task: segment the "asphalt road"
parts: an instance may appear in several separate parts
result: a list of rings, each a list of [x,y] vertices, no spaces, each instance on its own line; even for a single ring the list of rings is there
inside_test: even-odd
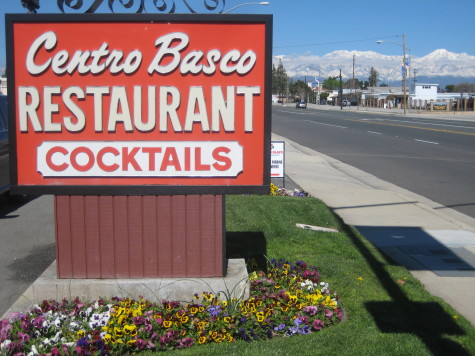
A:
[[[409,115],[404,116],[382,115],[349,111],[332,111],[273,106],[272,123],[272,131],[275,133],[369,173],[396,185],[421,195],[443,205],[475,218],[475,122],[420,118]]]

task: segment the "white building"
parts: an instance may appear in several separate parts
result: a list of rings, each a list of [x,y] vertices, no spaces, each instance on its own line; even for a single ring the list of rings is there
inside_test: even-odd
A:
[[[437,94],[438,90],[438,84],[427,84],[417,83],[415,86],[415,91],[414,95],[412,99],[415,100],[425,100],[429,101],[432,100],[436,101],[438,98]]]

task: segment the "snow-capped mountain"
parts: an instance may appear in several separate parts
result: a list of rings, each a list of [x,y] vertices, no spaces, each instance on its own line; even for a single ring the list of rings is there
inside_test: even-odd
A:
[[[389,56],[370,51],[365,52],[357,51],[338,50],[322,56],[310,55],[274,55],[274,65],[281,59],[287,74],[291,77],[315,76],[324,79],[330,76],[338,76],[341,68],[343,79],[353,78],[353,69],[355,78],[366,81],[373,66],[379,75],[380,82],[390,83],[402,81],[402,56]],[[410,60],[409,75],[412,81],[415,69],[416,78],[432,79],[445,82],[449,76],[458,80],[475,82],[475,57],[464,53],[453,53],[443,49],[438,49],[423,57],[407,56]]]

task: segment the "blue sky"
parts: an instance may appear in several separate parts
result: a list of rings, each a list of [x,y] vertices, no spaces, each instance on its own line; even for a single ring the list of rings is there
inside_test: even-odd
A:
[[[402,43],[402,33],[407,35],[407,47],[411,52],[412,56],[421,57],[441,48],[457,53],[467,53],[475,57],[475,0],[406,0],[392,1],[370,0],[342,0],[338,1],[320,0],[270,0],[269,6],[249,5],[237,8],[231,13],[269,13],[274,15],[273,55],[290,54],[312,54],[321,56],[336,50],[348,50],[373,51],[389,55],[397,55],[402,53],[402,47],[391,42]],[[5,34],[4,13],[26,13],[19,0],[1,0],[0,11],[0,68],[5,66]],[[56,0],[40,0],[41,7],[38,13],[59,13]],[[225,0],[225,11],[239,4],[248,2],[239,0]],[[177,12],[187,12],[182,0],[174,0],[177,7]],[[108,12],[107,0],[104,0],[100,12]],[[203,5],[203,0],[187,0],[191,4]],[[378,39],[385,39],[388,43],[376,44]],[[84,0],[84,4],[91,4],[94,0]],[[153,0],[146,0],[150,5]],[[165,0],[168,4],[173,0]]]

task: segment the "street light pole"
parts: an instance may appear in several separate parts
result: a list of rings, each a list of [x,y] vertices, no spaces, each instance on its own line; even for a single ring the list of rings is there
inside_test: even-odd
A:
[[[406,113],[407,98],[406,95],[406,80],[407,76],[406,63],[406,36],[405,34],[401,35],[403,36],[403,92],[404,104],[403,102],[404,116]]]
[[[407,76],[406,63],[406,36],[404,33],[402,36],[403,40],[403,44],[401,45],[400,43],[392,41],[387,41],[379,40],[375,42],[379,44],[380,44],[384,42],[390,42],[398,45],[402,47],[403,49],[403,101],[403,106],[404,116],[406,113],[407,98],[406,89],[406,80]]]
[[[237,8],[248,5],[270,5],[270,2],[248,2],[250,3],[245,3],[235,6],[228,10],[222,13],[225,14],[226,14],[232,11]]]

